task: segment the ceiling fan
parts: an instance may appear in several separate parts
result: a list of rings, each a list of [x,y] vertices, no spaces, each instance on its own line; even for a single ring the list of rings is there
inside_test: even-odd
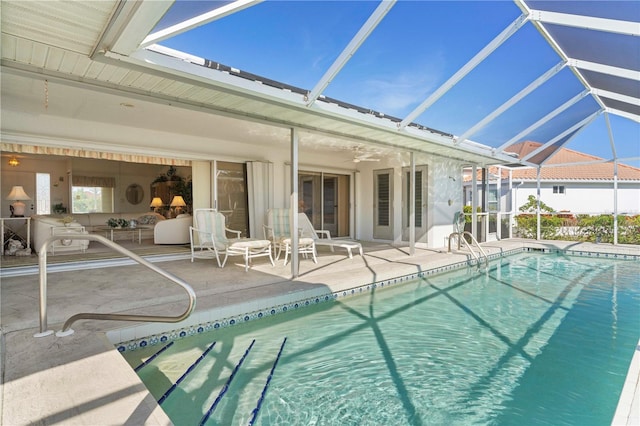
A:
[[[360,147],[356,147],[352,149],[354,153],[352,161],[353,163],[366,162],[376,162],[380,161],[380,158],[374,157],[379,154],[375,152],[363,152]]]

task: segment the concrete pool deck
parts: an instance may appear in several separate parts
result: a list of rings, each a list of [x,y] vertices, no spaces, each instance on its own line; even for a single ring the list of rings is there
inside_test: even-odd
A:
[[[83,320],[72,325],[76,333],[66,337],[51,336],[34,338],[39,329],[38,301],[39,275],[3,276],[1,286],[2,356],[1,413],[0,423],[7,425],[38,424],[92,425],[113,424],[172,424],[135,373],[106,337],[106,333],[121,333],[122,340],[136,337],[133,323]],[[273,267],[261,257],[246,274],[240,259],[231,259],[225,269],[216,268],[215,261],[198,259],[193,263],[187,258],[162,262],[159,266],[189,283],[197,293],[197,305],[192,318],[224,318],[235,309],[247,312],[272,306],[279,301],[301,299],[314,294],[322,294],[466,261],[467,252],[448,254],[445,249],[416,249],[415,256],[409,256],[409,247],[394,247],[384,244],[364,243],[365,255],[348,259],[344,250],[320,251],[317,265],[309,259],[300,259],[300,277],[290,280],[290,266],[282,266],[282,259]],[[54,272],[48,275],[48,322],[51,329],[60,330],[64,321],[77,312],[128,313],[156,315],[179,315],[187,306],[185,293],[178,287],[139,265]],[[553,241],[506,240],[482,244],[483,248],[490,254],[530,247],[640,256],[640,247]],[[639,405],[640,349],[636,348],[634,359],[613,424],[640,424]],[[163,324],[166,330],[181,328],[179,324]]]

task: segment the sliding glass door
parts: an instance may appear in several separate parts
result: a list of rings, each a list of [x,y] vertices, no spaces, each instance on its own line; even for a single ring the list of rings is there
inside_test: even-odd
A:
[[[216,162],[217,198],[217,209],[225,215],[227,227],[234,230],[242,231],[242,237],[249,237],[248,205],[247,192],[246,164],[242,163],[237,163],[218,161]]]
[[[312,172],[300,171],[299,176],[299,203],[298,210],[306,214],[316,229],[327,230],[335,237],[350,236],[349,222],[350,176],[318,172]]]

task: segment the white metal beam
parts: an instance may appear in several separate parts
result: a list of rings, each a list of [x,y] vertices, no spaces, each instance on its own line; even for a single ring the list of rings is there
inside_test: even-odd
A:
[[[613,108],[605,107],[605,111],[611,114],[619,116],[636,122],[636,123],[640,123],[640,116],[636,114],[628,113],[630,112],[623,111]]]
[[[570,14],[539,10],[531,10],[531,20],[544,23],[565,26],[581,28],[591,30],[616,33],[625,35],[640,36],[640,25],[636,22],[610,19],[580,15]]]
[[[484,127],[500,115],[547,81],[565,67],[564,60],[554,66],[536,79],[518,93],[508,100],[495,110],[465,132],[456,140],[456,144],[464,141],[472,135]]]
[[[614,160],[615,159],[617,159],[617,154],[616,150],[614,137],[612,131],[609,115],[606,111],[604,114],[604,116],[607,128],[612,152]]]
[[[116,10],[109,21],[100,38],[96,43],[90,57],[94,57],[96,54],[109,50],[124,55],[128,55],[138,49],[140,44],[156,24],[158,20],[162,17],[171,6],[173,2],[147,0],[145,1],[120,1]]]
[[[600,89],[592,89],[592,93],[597,96],[607,98],[636,106],[640,106],[640,98],[638,98],[618,93],[604,90]]]
[[[581,100],[589,94],[589,90],[585,89],[585,90],[572,98],[533,124],[519,133],[508,141],[496,149],[497,152],[501,152],[508,147],[519,141],[524,137],[543,125],[567,109]]]
[[[403,129],[453,87],[465,76],[477,66],[502,44],[520,29],[528,20],[528,15],[521,15],[487,45],[424,101],[401,121],[398,125],[399,130]]]
[[[313,104],[319,96],[351,58],[362,44],[382,20],[395,4],[397,0],[383,0],[360,29],[334,62],[325,73],[308,95],[306,100],[307,106]]]
[[[609,65],[592,62],[573,58],[568,58],[567,62],[569,66],[576,68],[590,71],[605,74],[637,81],[640,79],[640,71],[617,67]]]
[[[230,3],[210,11],[187,20],[183,21],[164,29],[148,35],[141,44],[142,48],[146,47],[187,31],[197,27],[224,17],[259,3],[264,0],[237,0]]]

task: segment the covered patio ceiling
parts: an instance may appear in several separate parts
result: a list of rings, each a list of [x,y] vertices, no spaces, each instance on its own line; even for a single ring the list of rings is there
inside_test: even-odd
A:
[[[543,165],[561,147],[569,147],[609,159],[632,163],[640,160],[640,7],[637,2],[595,1],[435,2],[387,1],[378,2],[184,1],[141,1],[61,2],[2,1],[2,36],[3,96],[9,108],[18,108],[20,93],[4,82],[31,78],[35,87],[44,78],[66,90],[88,89],[100,96],[122,95],[139,101],[217,115],[220,119],[247,120],[269,128],[301,128],[308,146],[349,147],[357,144],[458,158],[478,165],[499,164]],[[539,151],[517,161],[508,152],[512,145],[525,140],[543,142]],[[312,56],[305,56],[297,40],[307,38]],[[73,108],[58,111],[52,103],[47,112],[67,116]],[[590,127],[602,129],[580,143]],[[301,22],[314,31],[304,33],[294,22]],[[315,64],[305,62],[316,54]],[[3,141],[13,135],[4,131]],[[209,131],[203,124],[202,135]]]

